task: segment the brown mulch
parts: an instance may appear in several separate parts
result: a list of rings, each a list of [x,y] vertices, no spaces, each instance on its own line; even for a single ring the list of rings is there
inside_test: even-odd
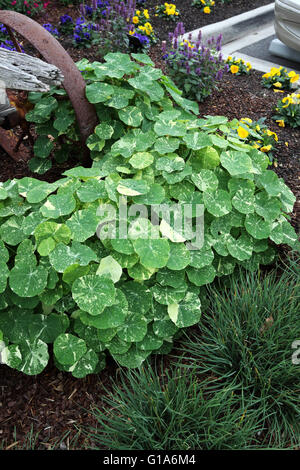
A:
[[[32,429],[39,434],[36,448],[45,449],[53,447],[66,433],[71,432],[63,440],[60,448],[72,448],[72,438],[76,433],[75,425],[96,425],[95,421],[87,411],[95,403],[99,409],[103,404],[104,388],[110,389],[112,381],[117,377],[118,368],[113,361],[109,361],[107,368],[98,375],[87,376],[83,379],[75,379],[69,373],[60,372],[51,362],[38,377],[27,376],[6,366],[0,366],[0,447],[16,449],[22,447],[26,434]],[[279,137],[278,147],[274,155],[277,165],[274,169],[296,195],[298,201],[292,216],[292,224],[299,229],[300,213],[299,209],[300,193],[300,129],[280,128],[271,120],[272,109],[279,96],[260,85],[260,73],[253,71],[250,76],[238,77],[226,74],[216,91],[203,103],[199,106],[200,115],[226,115],[229,119],[247,117],[255,120],[266,115],[266,123]],[[218,2],[211,15],[195,14],[196,9],[187,8],[187,3],[191,4],[192,0],[176,0],[176,4],[180,11],[187,30],[191,30],[269,3],[269,0],[236,0],[224,5]],[[0,181],[27,176],[36,176],[31,173],[26,164],[14,161],[0,148]],[[77,9],[73,7],[60,7],[58,0],[52,0],[52,5],[47,14],[39,18],[39,23],[54,22],[60,14],[69,13],[75,18]],[[75,162],[71,162],[60,166],[55,166],[44,175],[37,177],[51,182],[57,180],[63,171]],[[154,18],[153,23],[160,38],[164,39],[169,31],[173,29],[174,24]],[[75,61],[85,56],[95,61],[94,50],[77,50],[71,47],[69,51]],[[158,65],[162,64],[158,46],[152,49],[151,56]],[[86,444],[85,436],[80,436],[76,446],[77,450]],[[159,4],[159,0],[147,0],[147,7],[150,11],[153,6]]]

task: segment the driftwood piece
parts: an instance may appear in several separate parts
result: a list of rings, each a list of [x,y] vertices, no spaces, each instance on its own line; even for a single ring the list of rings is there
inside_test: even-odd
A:
[[[23,90],[28,91],[39,91],[44,92],[49,90],[50,86],[60,85],[64,79],[63,75],[59,69],[55,66],[47,63],[35,57],[32,57],[26,54],[7,50],[0,48],[0,80],[5,83],[6,88]]]

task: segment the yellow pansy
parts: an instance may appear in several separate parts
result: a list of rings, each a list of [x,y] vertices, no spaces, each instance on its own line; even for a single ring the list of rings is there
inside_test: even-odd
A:
[[[236,65],[232,65],[230,68],[230,70],[232,74],[236,74],[239,70],[239,67]]]
[[[277,93],[284,93],[284,91],[282,90],[277,89],[273,89],[274,92]]]
[[[136,10],[136,15],[139,16],[140,16],[140,12],[141,14],[140,10]]]
[[[281,88],[282,87],[282,83],[281,83],[277,81],[278,82],[276,82],[272,85],[278,88]]]
[[[266,145],[268,146],[264,146],[259,149],[263,152],[267,152],[271,150],[272,146],[273,145]]]
[[[276,120],[277,124],[278,122],[279,127],[285,127],[285,123],[283,119]]]
[[[241,118],[241,121],[250,123],[250,125],[253,121],[249,118],[245,117],[247,118]]]
[[[138,24],[139,23],[139,19],[138,16],[134,16],[132,20],[134,24]]]
[[[271,131],[268,129],[267,128],[266,132],[268,136],[274,136],[275,141],[278,141],[278,137],[276,133]]]
[[[148,18],[150,17],[147,9],[144,9],[143,13],[146,19],[150,19]]]
[[[227,59],[227,61],[232,61],[232,57],[230,56],[228,56]]]
[[[249,133],[247,130],[240,126],[239,126],[237,130],[237,132],[240,138],[244,139],[248,137]]]
[[[206,14],[210,14],[211,10],[210,11],[210,7],[206,6],[205,8],[204,6],[203,12]]]

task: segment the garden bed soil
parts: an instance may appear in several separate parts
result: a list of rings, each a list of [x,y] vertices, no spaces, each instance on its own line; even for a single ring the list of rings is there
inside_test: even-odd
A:
[[[72,448],[72,438],[76,433],[75,425],[95,425],[94,420],[88,412],[91,406],[103,407],[102,397],[106,389],[110,389],[112,380],[116,379],[119,369],[112,359],[105,370],[98,375],[87,376],[83,379],[76,379],[67,373],[59,372],[51,362],[38,377],[27,376],[6,366],[1,366],[0,393],[0,440],[5,448],[14,449],[21,448],[28,433],[33,429],[33,433],[39,432],[36,449],[49,449],[62,439],[64,433],[70,432],[57,447],[64,448]],[[247,117],[256,120],[266,115],[266,125],[278,134],[279,141],[274,156],[275,165],[273,168],[291,189],[297,198],[292,217],[292,224],[299,230],[300,213],[299,209],[300,193],[300,137],[299,129],[279,128],[271,118],[272,109],[278,98],[277,94],[262,87],[260,83],[261,74],[252,70],[250,76],[234,76],[226,73],[218,88],[205,102],[199,104],[199,115],[226,115],[229,119]],[[218,2],[211,15],[195,14],[196,9],[187,7],[187,0],[177,0],[176,4],[180,11],[187,30],[191,30],[232,16],[257,7],[270,3],[268,0],[257,0],[250,2],[246,0],[238,0],[223,4]],[[12,160],[0,147],[0,181],[27,176],[36,176],[31,173],[26,164]],[[39,18],[39,23],[54,22],[60,14],[69,13],[74,14],[74,7],[59,7],[59,2],[53,0],[49,12]],[[72,161],[60,166],[56,165],[48,173],[38,178],[54,182],[67,167],[75,166]],[[155,18],[153,22],[159,37],[163,39],[174,25]],[[85,57],[95,61],[91,50],[78,50],[68,49],[75,60]],[[158,66],[163,66],[158,45],[149,53]],[[85,443],[85,436],[80,436],[75,448],[80,449]],[[146,5],[149,10],[159,2],[155,0],[149,0]]]

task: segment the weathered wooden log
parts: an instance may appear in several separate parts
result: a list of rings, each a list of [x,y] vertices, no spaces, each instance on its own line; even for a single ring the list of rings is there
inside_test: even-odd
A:
[[[26,54],[7,50],[0,48],[0,78],[5,84],[6,88],[23,90],[26,91],[38,91],[45,92],[49,90],[51,85],[52,86],[60,85],[64,79],[62,72],[55,66],[47,63],[35,57],[32,57]]]

